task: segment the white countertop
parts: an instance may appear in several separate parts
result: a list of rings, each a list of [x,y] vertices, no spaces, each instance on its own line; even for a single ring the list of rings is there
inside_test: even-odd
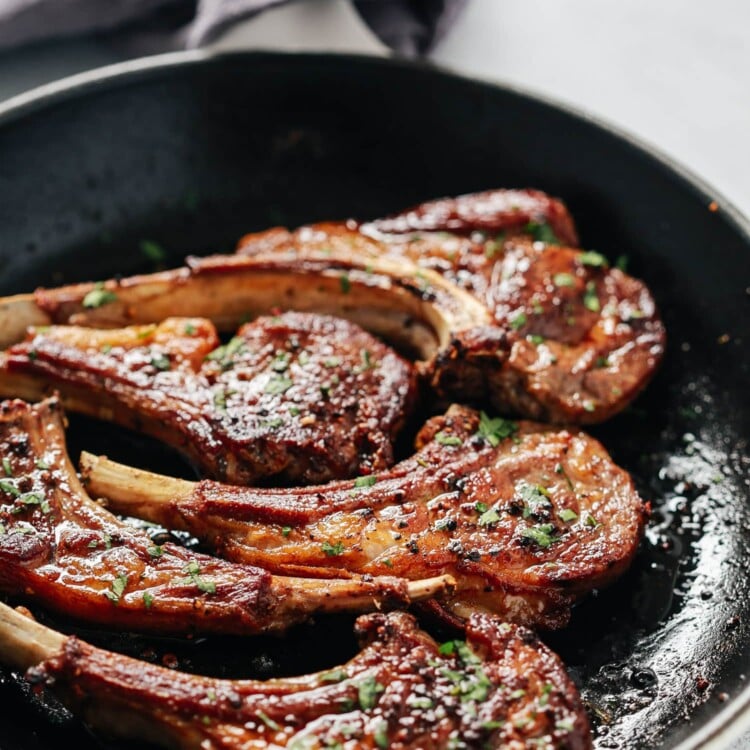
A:
[[[522,86],[581,108],[636,134],[701,176],[746,214],[750,215],[750,9],[749,0],[625,0],[473,0],[431,59],[461,72]],[[344,0],[309,0],[273,11],[233,29],[219,42],[218,47],[350,50],[383,54],[384,50]],[[121,60],[124,56],[102,40],[76,40],[37,45],[0,54],[0,101],[35,86],[83,70]],[[750,749],[750,734],[733,746],[732,750]]]

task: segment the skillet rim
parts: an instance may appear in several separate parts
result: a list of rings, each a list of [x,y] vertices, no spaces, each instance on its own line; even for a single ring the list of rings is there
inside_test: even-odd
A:
[[[343,62],[353,60],[371,65],[410,70],[422,70],[436,76],[503,90],[517,97],[552,108],[605,132],[643,154],[677,177],[682,185],[692,191],[708,205],[716,201],[722,216],[750,249],[750,219],[731,201],[695,172],[648,142],[595,114],[552,97],[498,78],[482,75],[468,75],[450,66],[436,64],[430,61],[414,61],[395,57],[345,52],[341,53],[320,51],[306,52],[269,49],[231,50],[200,49],[165,53],[111,64],[65,77],[11,97],[0,104],[0,128],[48,106],[104,89],[112,89],[177,68],[202,66],[221,60],[252,57],[279,58],[335,59]],[[722,709],[689,738],[683,741],[675,750],[727,750],[730,744],[750,730],[750,683],[745,689],[732,698]]]

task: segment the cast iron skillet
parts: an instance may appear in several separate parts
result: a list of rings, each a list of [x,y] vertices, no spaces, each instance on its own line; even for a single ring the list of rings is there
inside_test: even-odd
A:
[[[750,234],[748,222],[695,178],[621,134],[578,113],[515,91],[406,63],[352,56],[190,53],[129,63],[53,85],[0,109],[0,293],[8,294],[50,284],[149,269],[138,245],[147,238],[167,248],[171,265],[190,252],[229,251],[242,233],[280,223],[292,226],[314,220],[382,215],[425,199],[499,186],[534,186],[565,198],[578,222],[585,247],[630,259],[630,270],[650,283],[665,318],[670,342],[663,370],[631,410],[593,431],[632,474],[656,511],[634,568],[617,585],[579,605],[569,629],[546,638],[565,660],[590,707],[600,748],[721,748],[750,721],[750,692],[742,690],[750,665],[750,527],[746,439],[750,433],[750,399],[747,394],[750,328]],[[77,630],[98,643],[152,659],[174,654],[183,668],[234,676],[267,676],[325,668],[354,653],[349,617],[298,629],[286,639],[200,639],[192,643]],[[100,746],[65,712],[30,695],[15,677],[5,674],[0,685],[0,747],[31,749],[71,742],[82,748]],[[71,449],[87,448],[172,473],[191,471],[163,448],[131,434],[77,418],[70,428]]]

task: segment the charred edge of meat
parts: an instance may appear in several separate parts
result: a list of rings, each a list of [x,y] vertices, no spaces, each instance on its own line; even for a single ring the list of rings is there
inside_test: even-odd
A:
[[[73,637],[64,637],[0,604],[0,658],[18,669],[28,668],[28,678],[36,684],[45,684],[95,729],[125,738],[145,740],[172,747],[200,747],[217,744],[239,747],[257,742],[285,748],[330,746],[355,740],[362,747],[443,748],[529,747],[541,743],[550,748],[585,750],[591,747],[590,729],[579,695],[559,659],[529,632],[484,615],[473,615],[467,627],[466,640],[453,640],[438,646],[407,613],[361,616],[356,627],[363,649],[347,664],[322,673],[267,682],[213,679],[181,673],[95,648]]]

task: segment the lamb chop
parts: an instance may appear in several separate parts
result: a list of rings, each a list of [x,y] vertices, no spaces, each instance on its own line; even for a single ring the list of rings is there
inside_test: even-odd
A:
[[[247,634],[282,630],[321,611],[360,611],[387,606],[408,604],[412,600],[437,594],[448,584],[445,578],[408,584],[403,580],[342,575],[327,581],[278,576],[253,566],[229,563],[170,543],[156,545],[146,532],[127,525],[87,497],[66,454],[62,412],[56,400],[48,400],[33,406],[19,400],[0,403],[0,451],[3,477],[0,481],[0,591],[85,621],[137,630],[179,633],[201,631]]]
[[[37,400],[53,389],[60,391],[65,408],[113,421],[146,432],[184,451],[208,476],[246,485],[271,476],[276,483],[308,484],[385,469],[393,464],[393,441],[415,401],[413,368],[406,360],[354,324],[344,320],[310,314],[286,313],[244,325],[229,343],[220,347],[214,325],[208,320],[171,318],[159,324],[105,331],[64,325],[30,330],[25,341],[0,356],[0,395]]]
[[[556,629],[566,624],[572,603],[586,593],[609,583],[627,568],[636,552],[648,512],[627,472],[616,466],[598,441],[579,431],[489,418],[466,407],[452,406],[444,416],[431,419],[419,433],[416,454],[385,472],[321,486],[285,490],[240,488],[207,481],[196,483],[153,474],[83,453],[80,467],[91,492],[106,499],[118,511],[192,533],[224,558],[260,565],[272,571],[293,575],[330,576],[345,570],[365,574],[393,574],[410,578],[449,574],[457,580],[455,592],[429,604],[435,614],[458,626],[475,611],[489,611],[520,624]]]
[[[666,335],[650,292],[643,283],[612,267],[602,255],[559,245],[577,242],[572,220],[562,204],[534,191],[498,191],[430,203],[391,219],[371,223],[321,224],[291,233],[279,228],[243,239],[239,255],[189,259],[186,268],[97,284],[79,284],[0,300],[0,346],[7,346],[23,337],[26,326],[68,322],[102,327],[159,321],[170,315],[200,315],[211,318],[223,331],[274,307],[329,313],[349,319],[417,356],[420,373],[445,397],[492,402],[497,410],[555,422],[594,423],[610,417],[631,402],[653,375],[663,355]]]
[[[413,617],[405,613],[366,615],[356,621],[361,650],[350,662],[329,671],[293,678],[262,681],[215,679],[177,672],[96,648],[72,636],[65,637],[0,604],[0,659],[18,670],[27,670],[27,678],[34,684],[44,683],[91,727],[112,736],[155,743],[169,748],[288,748],[292,750],[319,748],[390,748],[394,750],[436,750],[440,748],[586,750],[592,747],[589,725],[577,691],[558,657],[541,644],[531,632],[476,613],[467,624],[466,639],[439,644],[418,628]]]

